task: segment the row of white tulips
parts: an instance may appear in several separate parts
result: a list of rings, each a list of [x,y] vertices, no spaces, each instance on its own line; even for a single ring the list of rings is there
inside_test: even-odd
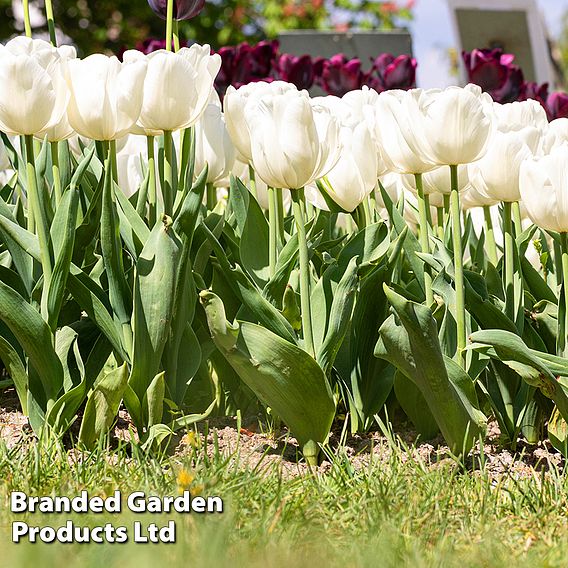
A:
[[[146,56],[136,51],[126,51],[123,62],[99,53],[80,60],[71,46],[54,47],[44,41],[19,36],[0,48],[0,130],[12,135],[30,135],[53,142],[78,136],[99,141],[122,140],[119,162],[125,189],[134,191],[141,176],[139,155],[147,156],[144,138],[134,138],[126,145],[126,135],[154,136],[185,129],[197,123],[197,172],[206,161],[209,165],[209,182],[219,186],[226,185],[229,172],[243,173],[249,163],[260,179],[273,188],[307,189],[307,198],[317,206],[326,206],[315,190],[315,181],[326,176],[331,197],[346,211],[353,211],[389,172],[400,174],[403,187],[416,190],[414,174],[423,174],[423,193],[431,196],[431,205],[442,206],[442,194],[450,194],[450,176],[442,166],[459,164],[458,183],[467,207],[522,201],[530,218],[543,228],[563,232],[568,231],[568,201],[563,198],[566,186],[562,170],[568,154],[568,119],[560,119],[548,124],[544,110],[536,101],[499,105],[475,86],[437,90],[392,91],[379,94],[367,88],[349,93],[341,99],[332,96],[311,98],[287,82],[255,83],[237,89],[230,88],[224,102],[224,113],[211,85],[220,66],[219,56],[210,54],[209,47],[196,45],[175,52],[159,51]]]

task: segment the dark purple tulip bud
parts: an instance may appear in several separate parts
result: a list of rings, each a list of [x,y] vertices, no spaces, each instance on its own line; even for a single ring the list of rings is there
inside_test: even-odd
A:
[[[322,77],[325,63],[327,60],[322,57],[317,57],[312,60],[314,77],[314,84],[315,84],[321,87],[322,85]]]
[[[361,69],[361,63],[359,59],[354,59],[348,60],[344,54],[338,54],[323,62],[323,69],[321,77],[321,85],[326,93],[340,97],[350,91],[358,89],[363,85],[365,77]]]
[[[374,60],[372,68],[367,81],[367,85],[379,91],[394,89],[400,89],[407,90],[415,87],[416,83],[416,73],[417,63],[415,59],[408,55],[401,55],[395,58],[392,54],[386,54],[381,55]],[[376,77],[372,75],[376,72]]]
[[[548,89],[548,82],[540,85],[534,82],[528,82],[522,84],[521,93],[518,100],[522,101],[530,99],[537,100],[543,107],[546,110],[549,120],[551,120],[551,115],[550,110],[547,104],[547,100],[549,96]]]
[[[546,106],[548,111],[549,119],[554,120],[558,118],[568,118],[568,94],[563,92],[552,92],[548,97],[546,101]]]
[[[523,89],[524,81],[524,76],[522,70],[517,65],[511,65],[508,69],[507,76],[502,86],[495,90],[489,92],[495,101],[503,104],[518,101]]]
[[[521,95],[519,98],[521,100],[533,99],[541,101],[546,101],[549,95],[548,89],[549,87],[548,82],[540,85],[535,82],[528,82],[523,84]]]
[[[471,53],[463,51],[462,56],[465,66],[469,82],[479,85],[485,91],[489,92],[501,88],[506,80],[508,75],[508,70],[514,58],[511,54],[503,54],[502,49],[474,49]]]
[[[205,5],[205,0],[174,0],[173,9],[173,16],[175,20],[188,20],[193,18],[199,14]],[[151,9],[162,19],[166,19],[167,15],[167,0],[148,0],[148,3]]]
[[[299,57],[288,54],[282,54],[278,61],[278,73],[281,80],[294,84],[299,90],[308,89],[314,84],[314,67],[311,56],[305,55]]]
[[[215,79],[214,85],[217,92],[222,99],[228,87],[233,83],[234,69],[234,64],[236,56],[236,47],[222,47],[217,52],[221,58],[221,65],[220,70]]]
[[[263,79],[270,76],[273,69],[275,67],[276,59],[279,47],[279,43],[276,39],[271,41],[262,41],[252,47],[247,45],[248,49],[247,55],[251,78]]]
[[[489,93],[496,102],[507,103],[518,100],[522,93],[524,82],[524,76],[521,69],[513,64],[514,54],[504,54],[501,49],[474,49],[471,53],[463,52],[462,56],[465,66],[469,82],[479,85],[484,91]]]

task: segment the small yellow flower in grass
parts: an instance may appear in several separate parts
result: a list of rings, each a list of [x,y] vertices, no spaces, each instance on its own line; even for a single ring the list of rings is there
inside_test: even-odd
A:
[[[192,473],[185,469],[181,469],[177,477],[177,485],[181,492],[188,489],[194,481],[195,477]]]
[[[182,440],[182,444],[190,446],[194,448],[198,448],[200,445],[200,439],[194,431],[189,431],[183,436]]]
[[[202,494],[204,490],[204,485],[200,484],[195,484],[191,489],[191,496],[193,497],[198,496]]]

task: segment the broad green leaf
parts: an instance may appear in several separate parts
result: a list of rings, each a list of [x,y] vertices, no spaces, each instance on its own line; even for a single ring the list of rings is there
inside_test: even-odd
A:
[[[238,209],[237,221],[240,229],[240,256],[244,267],[254,280],[257,285],[264,287],[269,279],[269,227],[263,211],[244,185],[238,178],[231,176],[230,197],[232,203],[237,202],[242,205]],[[246,209],[243,220],[243,208]]]
[[[439,427],[424,397],[415,382],[411,380],[398,370],[394,376],[394,390],[398,401],[405,413],[410,419],[423,439],[429,440],[435,437],[440,431]]]
[[[116,418],[127,384],[128,377],[127,366],[123,365],[100,378],[94,385],[88,397],[79,434],[79,441],[91,449],[96,441],[107,433]]]
[[[112,177],[109,164],[107,164],[104,183],[100,231],[100,239],[102,255],[109,285],[109,297],[114,316],[128,334],[126,327],[130,322],[131,316],[132,296],[125,275],[119,231],[118,216],[114,199]],[[129,345],[125,345],[126,349],[129,352]],[[129,343],[129,337],[126,342]]]
[[[117,209],[121,223],[120,228],[121,235],[125,243],[129,243],[129,249],[131,253],[136,259],[142,248],[151,233],[143,219],[137,212],[125,195],[118,186],[114,185],[114,193],[116,196],[118,207]]]
[[[148,387],[158,372],[165,344],[169,333],[172,320],[178,267],[180,262],[181,242],[173,230],[171,218],[164,216],[153,229],[137,261],[134,290],[134,306],[132,318],[133,342],[133,350],[131,374],[129,384],[141,402]]]
[[[0,319],[9,327],[31,362],[41,381],[48,399],[54,399],[63,386],[63,371],[61,363],[53,347],[53,337],[49,328],[37,311],[9,286],[0,281]]]
[[[150,428],[153,426],[162,422],[163,409],[164,405],[165,387],[165,379],[164,372],[161,372],[153,379],[145,393],[143,403],[144,411],[147,427]]]
[[[206,233],[225,277],[235,293],[256,318],[259,323],[280,336],[292,343],[296,343],[295,334],[290,324],[278,310],[269,302],[263,297],[260,291],[247,275],[243,271],[238,264],[233,268],[230,264],[220,243],[206,226],[202,225],[201,227]]]
[[[468,349],[480,350],[489,356],[498,359],[518,373],[525,382],[534,387],[539,388],[544,395],[554,401],[563,417],[568,419],[568,396],[544,359],[528,348],[524,343],[521,338],[514,334],[503,330],[483,330],[472,333],[470,338],[473,343]]]
[[[359,282],[358,273],[358,261],[359,257],[353,257],[350,262],[334,293],[333,301],[331,305],[328,323],[324,338],[321,346],[317,352],[316,358],[321,368],[329,375],[339,349],[348,330],[352,315],[356,297]]]
[[[26,415],[28,414],[27,406],[28,392],[28,377],[22,361],[14,347],[4,338],[0,335],[0,358],[13,382],[22,408],[22,412]]]
[[[244,382],[254,391],[256,395],[278,415],[290,429],[306,452],[306,459],[314,460],[317,455],[316,444],[326,442],[335,412],[335,403],[324,373],[314,360],[306,352],[264,328],[254,324],[243,322],[233,329],[226,320],[222,301],[210,292],[204,291],[199,294],[207,316],[209,328],[215,344]]]
[[[472,381],[460,367],[449,359],[443,357],[437,335],[436,323],[427,307],[407,300],[385,286],[385,293],[399,320],[392,316],[388,318],[379,330],[380,338],[375,351],[376,356],[387,360],[397,367],[399,371],[414,381],[420,390],[439,426],[446,441],[454,453],[459,454],[469,451],[478,436],[484,434],[486,419],[477,406],[470,399],[471,390],[463,387]]]
[[[75,300],[79,305],[97,325],[107,338],[120,358],[129,362],[130,358],[124,347],[120,331],[109,310],[110,306],[105,305],[108,301],[102,289],[86,273],[72,265],[67,284],[68,289]]]
[[[53,331],[58,326],[59,314],[65,297],[67,281],[70,269],[74,247],[76,221],[77,219],[78,195],[75,190],[67,190],[63,196],[56,213],[52,230],[52,238],[55,261],[52,275],[47,288],[42,295],[42,301],[47,304],[48,323]]]

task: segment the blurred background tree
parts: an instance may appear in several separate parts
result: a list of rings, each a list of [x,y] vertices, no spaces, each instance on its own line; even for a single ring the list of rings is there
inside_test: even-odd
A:
[[[254,42],[275,37],[282,31],[288,29],[335,29],[344,30],[355,27],[369,29],[391,29],[410,18],[413,0],[390,2],[375,0],[339,0],[335,1],[317,0],[208,0],[201,14],[193,20],[180,23],[180,36],[202,43],[209,43],[215,48],[245,41]],[[164,22],[155,15],[144,0],[52,0],[57,28],[77,45],[82,55],[98,51],[117,52],[126,47],[132,47],[149,37],[162,37],[164,33]],[[21,33],[23,28],[17,29],[17,24],[11,0],[0,0],[0,39],[6,39],[17,33]],[[43,0],[31,0],[30,4],[43,12]],[[34,33],[47,32],[46,23],[34,29]],[[22,0],[14,0],[17,6]]]

